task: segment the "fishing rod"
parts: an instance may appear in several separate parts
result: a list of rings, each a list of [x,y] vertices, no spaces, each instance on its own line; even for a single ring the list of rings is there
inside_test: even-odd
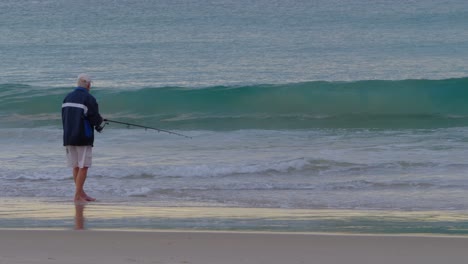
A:
[[[137,127],[147,129],[155,130],[159,132],[165,132],[167,133],[176,135],[191,139],[192,137],[187,136],[185,135],[170,131],[157,128],[145,126],[140,125],[136,124],[129,123],[118,121],[107,119],[102,120],[108,124],[109,122],[112,123],[122,124],[124,125]]]

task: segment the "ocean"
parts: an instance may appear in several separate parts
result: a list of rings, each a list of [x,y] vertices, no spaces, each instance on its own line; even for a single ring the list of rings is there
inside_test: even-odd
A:
[[[293,1],[260,0],[252,1],[126,1],[17,0],[0,2],[0,197],[8,207],[0,211],[0,227],[62,227],[66,221],[50,221],[50,215],[25,215],[22,221],[14,220],[24,212],[16,201],[40,201],[41,208],[71,202],[74,190],[71,172],[66,166],[62,137],[60,109],[64,96],[74,88],[77,74],[84,72],[93,76],[92,93],[97,99],[104,118],[164,129],[185,135],[192,138],[111,123],[96,137],[93,159],[85,189],[100,201],[87,207],[97,215],[115,204],[139,209],[141,221],[102,220],[88,221],[91,228],[177,228],[296,231],[466,234],[468,227],[468,160],[468,59],[468,3],[462,0],[440,1],[333,0]],[[184,217],[170,211],[178,208],[192,212]],[[202,210],[214,211],[218,208],[222,213],[208,214]],[[234,213],[243,208],[244,219]],[[155,207],[168,214],[155,213]],[[231,214],[224,214],[226,208],[232,208]]]

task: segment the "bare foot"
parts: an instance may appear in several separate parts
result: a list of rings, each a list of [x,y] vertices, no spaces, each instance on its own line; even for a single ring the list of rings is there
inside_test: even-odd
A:
[[[84,199],[87,201],[96,201],[96,199],[87,195],[86,196]]]
[[[79,196],[77,197],[75,196],[74,202],[79,205],[80,204],[86,204],[88,201],[83,197]]]
[[[81,197],[85,199],[87,201],[96,201],[96,199],[87,195],[84,191],[83,191],[81,195]]]

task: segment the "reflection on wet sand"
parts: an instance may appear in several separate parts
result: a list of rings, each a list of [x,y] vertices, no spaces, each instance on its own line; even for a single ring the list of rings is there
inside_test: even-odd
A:
[[[84,230],[85,228],[84,207],[85,209],[86,204],[80,203],[75,203],[75,230]]]
[[[400,211],[366,210],[292,209],[266,208],[210,207],[197,206],[173,207],[163,206],[156,202],[152,203],[118,202],[99,202],[84,204],[75,204],[70,201],[62,201],[10,198],[0,198],[0,229],[17,228],[96,230],[102,229],[135,230],[166,230],[170,229],[191,230],[235,230],[258,231],[313,232],[353,233],[430,234],[464,235],[468,234],[468,211]]]

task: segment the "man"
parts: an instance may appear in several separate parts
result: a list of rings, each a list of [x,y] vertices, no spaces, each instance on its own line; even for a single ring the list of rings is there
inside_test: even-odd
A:
[[[101,117],[96,99],[89,93],[91,86],[91,78],[86,74],[79,74],[77,82],[77,88],[66,96],[63,102],[62,107],[63,141],[66,151],[68,166],[73,168],[73,176],[75,183],[75,191],[74,202],[80,202],[95,201],[95,199],[87,195],[84,189],[84,184],[86,180],[88,168],[92,165],[92,149],[94,141],[94,128],[99,132],[104,128],[100,125],[104,119]]]

